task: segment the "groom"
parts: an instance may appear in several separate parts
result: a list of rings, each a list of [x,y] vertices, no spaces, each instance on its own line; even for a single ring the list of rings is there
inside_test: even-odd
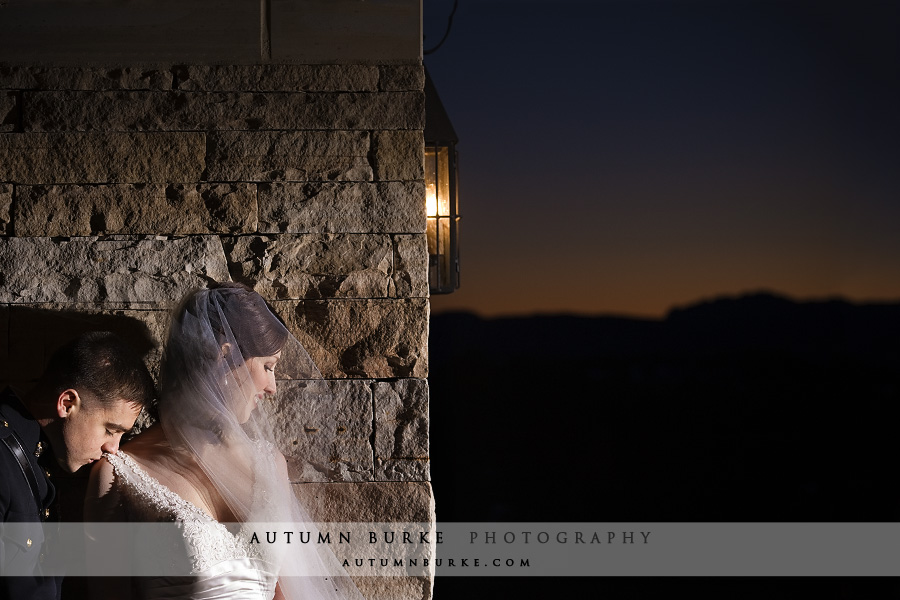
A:
[[[117,336],[107,331],[84,334],[60,348],[52,357],[43,375],[32,390],[20,398],[9,387],[0,394],[0,508],[4,523],[52,520],[51,508],[56,494],[48,472],[38,463],[51,458],[65,471],[72,472],[101,458],[103,452],[116,453],[121,436],[131,429],[142,408],[150,403],[154,395],[153,381],[141,358]],[[61,577],[38,577],[42,560],[41,527],[7,528],[0,538],[0,566],[5,576],[0,577],[0,600],[17,598],[56,599],[60,597]]]

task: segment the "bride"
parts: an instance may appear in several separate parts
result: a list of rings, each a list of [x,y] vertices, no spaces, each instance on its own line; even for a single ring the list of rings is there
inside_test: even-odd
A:
[[[245,524],[270,522],[289,523],[293,530],[309,527],[309,517],[292,492],[283,455],[274,447],[266,396],[276,392],[275,370],[280,361],[288,364],[293,379],[321,379],[310,357],[257,293],[240,284],[224,283],[190,293],[173,315],[161,365],[158,422],[123,446],[117,454],[108,454],[92,469],[84,521],[175,523],[180,533],[177,551],[153,558],[174,561],[190,575],[99,579],[100,597],[259,599],[284,598],[305,600],[363,598],[326,545],[293,545],[289,552],[279,552],[251,542]],[[87,554],[95,558],[130,553],[131,559],[140,563],[133,540],[102,539],[89,533]]]

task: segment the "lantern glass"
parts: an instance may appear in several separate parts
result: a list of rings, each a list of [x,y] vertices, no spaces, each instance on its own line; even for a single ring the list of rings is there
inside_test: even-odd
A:
[[[456,182],[454,176],[455,153],[449,145],[430,145],[425,147],[425,171],[427,234],[429,258],[429,279],[432,293],[449,293],[458,287],[458,269],[456,233],[458,215],[456,213]]]

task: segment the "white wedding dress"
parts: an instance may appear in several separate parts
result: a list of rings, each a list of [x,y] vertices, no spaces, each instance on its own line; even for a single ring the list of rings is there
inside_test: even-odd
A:
[[[272,600],[277,580],[277,566],[272,557],[264,557],[259,544],[252,544],[243,530],[233,533],[203,510],[181,497],[147,473],[127,454],[121,451],[116,455],[104,454],[114,470],[117,488],[128,511],[133,512],[132,519],[146,522],[175,523],[181,531],[181,539],[172,544],[165,556],[147,557],[159,563],[160,558],[183,571],[190,565],[190,574],[185,576],[166,576],[140,577],[135,580],[142,597],[150,599],[219,600],[229,599]]]

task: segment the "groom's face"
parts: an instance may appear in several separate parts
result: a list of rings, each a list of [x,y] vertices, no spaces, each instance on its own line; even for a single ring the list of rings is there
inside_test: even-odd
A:
[[[65,390],[71,396],[66,402],[66,414],[62,418],[62,448],[53,447],[57,460],[63,469],[73,472],[85,465],[100,459],[104,452],[116,453],[122,436],[132,428],[141,409],[123,399],[118,399],[110,404],[103,403],[87,394],[80,394],[74,390]]]

